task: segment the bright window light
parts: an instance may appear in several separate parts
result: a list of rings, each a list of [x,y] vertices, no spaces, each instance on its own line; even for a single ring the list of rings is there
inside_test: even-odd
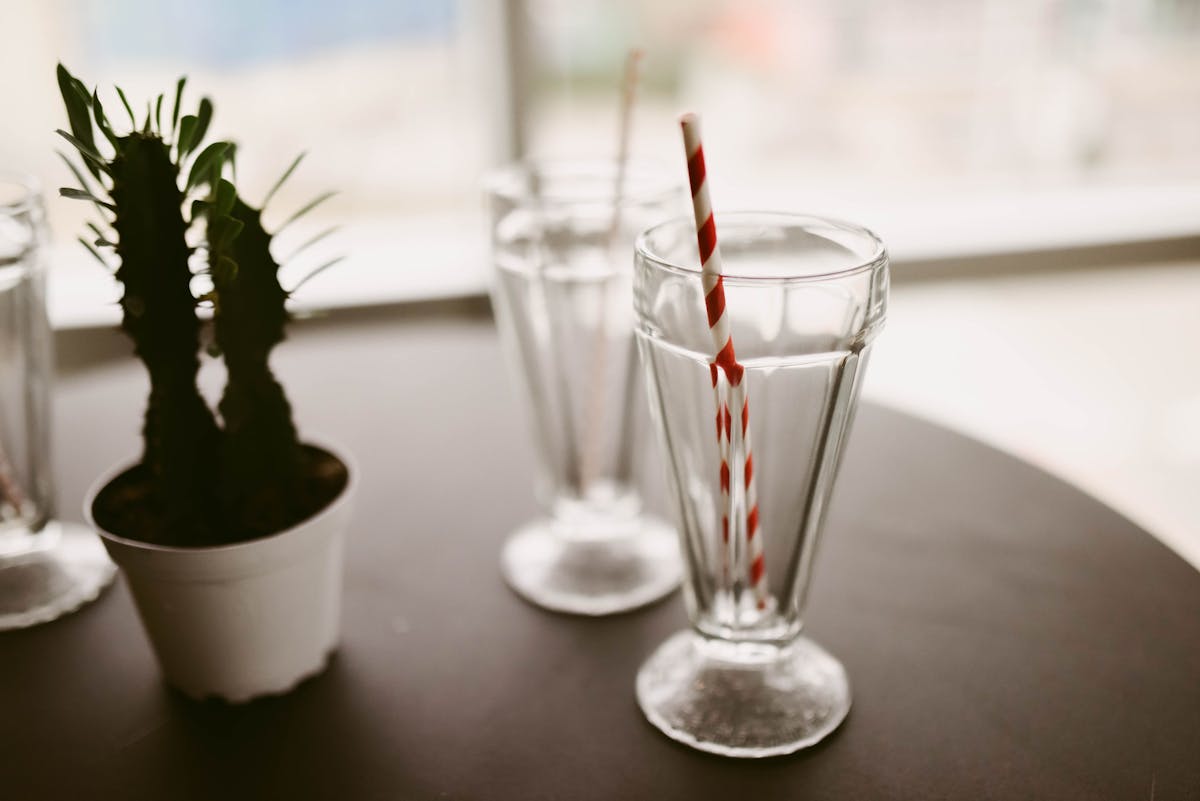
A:
[[[320,307],[479,293],[489,278],[479,181],[485,170],[521,149],[534,156],[605,155],[616,150],[618,84],[628,48],[646,51],[634,120],[633,155],[683,170],[676,116],[686,108],[702,113],[715,206],[817,211],[859,220],[882,234],[899,262],[933,258],[970,260],[974,255],[1200,235],[1200,4],[1192,0],[509,0],[157,0],[17,0],[6,4],[0,38],[1,165],[38,175],[47,189],[53,234],[52,315],[60,326],[112,321],[116,288],[73,242],[87,208],[53,196],[69,177],[53,153],[64,116],[53,77],[56,60],[105,91],[118,82],[135,98],[151,98],[187,73],[193,99],[203,92],[216,101],[213,135],[238,140],[240,181],[253,201],[302,150],[310,155],[267,214],[269,224],[327,189],[340,195],[281,239],[281,252],[336,222],[344,228],[287,270],[293,276],[339,252],[349,259],[304,287],[298,305]]]

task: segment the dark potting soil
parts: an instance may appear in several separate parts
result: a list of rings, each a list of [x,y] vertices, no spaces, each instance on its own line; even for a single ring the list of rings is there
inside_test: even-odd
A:
[[[95,499],[91,509],[95,522],[104,530],[123,538],[154,544],[181,547],[200,547],[232,544],[269,536],[301,523],[324,509],[337,498],[346,487],[349,476],[347,466],[334,455],[318,447],[303,444],[304,465],[298,488],[291,493],[267,492],[241,505],[247,512],[236,516],[242,519],[218,519],[219,514],[207,519],[190,521],[185,525],[168,523],[162,506],[156,499],[144,466],[137,465],[121,473],[102,488]]]

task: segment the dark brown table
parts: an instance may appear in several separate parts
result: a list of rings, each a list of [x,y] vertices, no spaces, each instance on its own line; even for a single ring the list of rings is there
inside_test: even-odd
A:
[[[484,305],[450,305],[430,310],[360,313],[301,324],[276,359],[305,428],[347,444],[361,465],[361,493],[347,564],[343,647],[327,672],[288,696],[237,707],[189,702],[162,687],[125,587],[119,584],[93,605],[59,622],[0,636],[0,799],[629,799],[1200,799],[1200,574],[1130,522],[1057,478],[938,426],[868,404],[859,415],[818,563],[809,630],[846,664],[854,689],[854,709],[838,733],[808,753],[756,762],[733,761],[693,752],[666,739],[643,720],[634,702],[633,678],[639,663],[686,619],[678,597],[629,615],[592,620],[545,613],[518,600],[500,581],[496,557],[504,534],[532,513],[530,452]],[[145,383],[117,333],[67,335],[56,409],[57,451],[64,516],[76,519],[85,487],[106,465],[134,452]]]

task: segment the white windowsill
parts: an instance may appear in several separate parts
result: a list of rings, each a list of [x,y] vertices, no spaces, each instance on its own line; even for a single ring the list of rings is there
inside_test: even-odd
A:
[[[885,238],[901,279],[905,261],[963,259],[962,273],[969,276],[972,259],[995,255],[1167,240],[1200,236],[1200,186],[1076,189],[1022,194],[1000,194],[957,201],[825,196],[822,213],[863,222]],[[486,292],[489,280],[485,222],[449,216],[399,217],[392,219],[357,220],[345,226],[331,246],[347,255],[346,260],[313,280],[295,295],[293,309],[300,312],[470,296]],[[49,247],[49,301],[52,324],[61,329],[116,325],[120,318],[118,286],[77,243],[66,241]],[[298,265],[299,274],[285,269],[285,287],[297,281],[304,270]],[[764,205],[786,209],[788,205],[768,198]],[[796,210],[812,208],[801,201]]]

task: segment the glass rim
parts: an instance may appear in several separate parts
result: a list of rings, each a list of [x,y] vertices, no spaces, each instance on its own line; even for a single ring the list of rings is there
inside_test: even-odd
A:
[[[618,165],[616,157],[607,156],[583,156],[579,157],[534,158],[519,159],[490,169],[482,180],[483,191],[490,195],[512,201],[520,205],[532,205],[533,194],[524,190],[521,180],[536,172],[553,176],[595,178],[604,177],[615,178]],[[637,176],[646,179],[653,185],[652,189],[631,194],[627,180],[621,200],[621,206],[650,206],[671,200],[684,190],[684,182],[677,180],[655,160],[642,158],[629,158],[626,163],[626,176]],[[611,195],[584,195],[569,193],[540,193],[541,200],[564,206],[582,206],[613,200]]]
[[[718,232],[717,237],[719,247],[721,221],[732,222],[755,220],[773,220],[782,227],[802,227],[813,223],[838,229],[861,238],[871,246],[868,257],[857,257],[848,267],[816,273],[793,275],[760,275],[723,272],[722,277],[725,282],[736,282],[775,284],[831,281],[874,270],[888,263],[888,253],[882,239],[867,227],[834,217],[801,212],[750,210],[740,210],[714,214]],[[648,241],[655,233],[672,226],[687,225],[695,240],[695,220],[693,215],[684,215],[660,222],[640,233],[635,242],[635,254],[658,267],[677,274],[699,277],[703,274],[702,268],[678,263],[653,252]]]
[[[0,185],[6,184],[17,187],[24,191],[13,200],[7,201],[0,197],[0,212],[13,215],[34,209],[37,205],[42,192],[41,182],[33,175],[19,171],[7,169],[0,169]]]

